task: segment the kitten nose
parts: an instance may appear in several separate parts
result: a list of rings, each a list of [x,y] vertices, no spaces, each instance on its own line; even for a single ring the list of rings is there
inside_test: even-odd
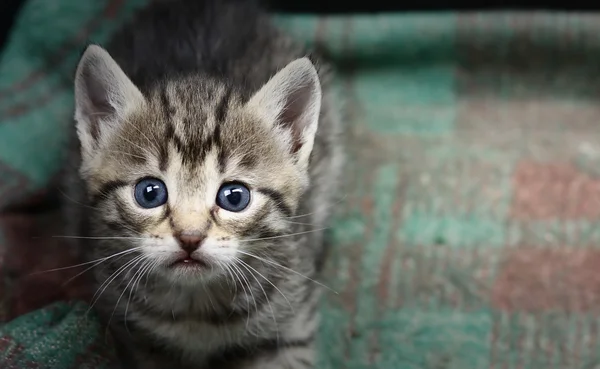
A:
[[[177,237],[179,244],[181,248],[189,253],[191,253],[200,247],[202,242],[206,237],[200,234],[179,234]]]

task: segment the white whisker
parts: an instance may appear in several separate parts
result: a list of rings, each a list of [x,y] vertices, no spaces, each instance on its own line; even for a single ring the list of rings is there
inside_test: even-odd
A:
[[[323,211],[340,204],[343,200],[345,200],[348,195],[349,194],[345,194],[344,196],[337,201],[332,203],[327,206],[318,209],[318,210],[308,213],[286,217],[286,219],[291,219],[304,217],[315,214],[320,213],[318,212]]]
[[[88,314],[94,306],[98,301],[106,289],[117,277],[131,265],[132,265],[136,262],[144,257],[144,255],[139,255],[126,263],[120,267],[107,278],[100,286],[92,298],[92,303],[88,309]],[[102,291],[99,290],[102,289]]]
[[[140,270],[139,271],[137,279],[136,279],[134,274],[134,282],[130,290],[126,307],[124,314],[124,324],[127,331],[131,334],[127,325],[127,316],[132,296],[135,288],[136,292],[137,290],[137,285],[139,285],[139,282],[143,276],[146,270],[150,268],[153,264],[150,262],[146,261],[144,265],[138,269]]]
[[[128,288],[133,282],[136,278],[137,275],[145,265],[146,259],[147,261],[147,257],[148,256],[142,255],[144,257],[142,257],[133,265],[128,269],[133,269],[137,268],[134,273],[134,274],[126,285],[116,302],[110,318],[109,319],[107,326],[110,326],[110,324],[118,307],[118,305],[123,296],[126,292]],[[142,263],[142,267],[138,268],[136,267]]]
[[[311,223],[299,222],[286,220],[284,219],[283,221],[290,224],[302,225],[311,226],[319,226],[321,225]]]
[[[229,286],[230,285],[229,278],[231,278],[231,283],[233,284],[234,290],[234,295],[237,295],[238,291],[237,284],[233,274],[231,268],[228,264],[223,262],[217,261],[217,264],[226,271],[226,276],[225,278],[228,285]]]
[[[265,259],[255,255],[238,249],[237,252],[254,258],[260,261],[276,266],[293,273],[310,281],[314,282],[314,283],[327,289],[336,294],[338,294],[338,292],[320,282],[315,280],[296,271],[292,269],[272,261],[267,259]]]
[[[72,281],[88,271],[99,265],[106,260],[103,260],[87,268],[81,272],[70,278],[62,284],[63,288],[65,286]],[[116,258],[115,261],[121,259],[122,257],[126,255],[127,254],[123,254]]]
[[[248,329],[250,318],[250,302],[248,298],[248,294],[252,298],[256,312],[258,312],[258,307],[252,291],[252,288],[248,280],[238,265],[232,262],[231,266],[237,270],[237,274],[243,279],[248,289],[246,293],[246,297],[247,305],[248,315],[246,323],[246,329]],[[246,292],[246,289],[242,283],[242,286]]]
[[[133,124],[133,122],[129,121],[127,121],[131,127],[138,131],[142,136],[146,139],[150,146],[158,147],[159,146],[156,140],[154,141],[150,140],[146,134]]]
[[[115,150],[106,150],[106,152],[110,152],[114,153],[128,156],[144,160],[146,160],[146,157],[139,155],[134,154],[123,151]]]
[[[247,239],[241,240],[238,242],[250,242],[267,240],[283,238],[289,237],[306,234],[313,233],[321,231],[328,229],[328,227],[324,227],[326,228],[322,228],[305,231],[288,234],[260,238],[252,239]]]
[[[98,210],[98,208],[92,206],[79,202],[65,194],[60,188],[56,188],[61,194],[64,197],[74,203],[83,207],[95,210]]]
[[[97,237],[91,236],[69,236],[55,235],[50,237],[55,238],[77,239],[99,240],[128,240],[132,239],[139,240],[144,240],[148,238],[144,237],[132,237],[122,236],[124,237],[118,236]]]
[[[236,257],[240,262],[245,264],[255,272],[277,290],[282,296],[286,301],[293,313],[295,313],[294,309],[291,304],[287,297],[286,297],[280,289],[267,278],[261,273],[249,264],[244,262],[244,261]]]
[[[138,247],[130,249],[124,251],[113,254],[109,256],[86,262],[70,266],[56,268],[43,271],[34,272],[29,275],[32,275],[42,274],[46,273],[70,269],[99,262],[100,263],[116,256],[124,254],[135,251],[141,248],[142,247]]]
[[[276,327],[277,333],[277,340],[279,343],[279,328],[277,320],[275,316],[274,310],[270,301],[268,295],[264,289],[264,288],[258,279],[249,268],[249,265],[242,260],[238,258],[238,260],[241,264],[240,265],[246,269],[249,273],[256,281],[262,291],[264,295],[272,315],[273,321]]]
[[[135,143],[128,139],[123,135],[122,135],[118,137],[126,141],[132,145],[138,148],[144,152],[149,156],[153,156],[150,154],[152,154],[148,149],[141,146]]]

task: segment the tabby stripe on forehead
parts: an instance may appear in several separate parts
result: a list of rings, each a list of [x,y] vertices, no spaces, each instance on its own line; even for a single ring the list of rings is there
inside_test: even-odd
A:
[[[120,188],[128,185],[127,182],[119,180],[110,181],[105,183],[101,185],[100,189],[97,193],[92,195],[92,205],[96,205],[100,202],[106,199],[116,190]]]
[[[227,117],[227,113],[229,104],[231,99],[233,90],[229,86],[227,88],[217,105],[215,113],[216,123],[215,130],[213,134],[213,139],[214,143],[218,146],[218,162],[220,171],[222,174],[225,170],[227,162],[227,159],[225,151],[221,143],[221,125]]]
[[[209,134],[202,139],[193,136],[187,137],[187,141],[184,143],[175,133],[173,129],[167,130],[167,137],[173,142],[181,156],[183,165],[193,165],[202,163],[211,150],[216,147],[217,151],[217,155],[218,165],[224,169],[226,158],[222,148],[221,141],[220,126],[216,125],[212,133]],[[185,125],[190,127],[194,124],[202,124],[198,122],[187,121]]]
[[[219,146],[218,149],[218,161],[219,169],[221,173],[224,173],[226,168],[227,162],[227,157],[225,151],[225,149],[221,146]]]
[[[221,142],[221,126],[217,123],[212,133],[206,137],[204,141],[194,145],[190,145],[185,151],[186,158],[183,159],[191,162],[200,163],[204,161],[209,153],[214,149],[217,151],[217,164],[221,172],[225,170],[226,160],[225,154]]]
[[[171,103],[168,97],[166,87],[167,89],[167,85],[163,86],[160,92],[160,96],[161,102],[163,106],[163,111],[166,115],[168,119],[173,119],[176,113],[176,109],[175,108]]]
[[[184,151],[184,147],[183,143],[180,138],[176,134],[172,122],[168,121],[165,126],[165,139],[163,144],[160,150],[159,167],[161,171],[165,171],[167,167],[169,159],[168,153],[169,151],[169,144],[173,143],[177,151],[181,153]]]
[[[221,173],[225,172],[227,161],[226,153],[221,141],[221,128],[219,123],[217,123],[211,140],[216,147],[218,157],[217,157],[219,169]]]
[[[167,167],[169,159],[168,152],[169,154],[169,143],[173,143],[178,151],[181,152],[183,148],[183,145],[180,139],[175,133],[173,123],[176,113],[176,107],[171,103],[167,94],[166,86],[163,86],[160,91],[160,100],[162,104],[162,109],[166,119],[165,132],[165,137],[166,139],[160,149],[159,165],[160,171],[165,171]]]
[[[221,98],[216,108],[216,117],[217,125],[225,120],[227,116],[228,107],[232,96],[232,90],[229,86]]]
[[[292,211],[289,206],[286,205],[282,194],[278,191],[272,189],[264,188],[258,188],[258,192],[268,197],[274,202],[277,207],[284,215],[288,217],[292,215]]]

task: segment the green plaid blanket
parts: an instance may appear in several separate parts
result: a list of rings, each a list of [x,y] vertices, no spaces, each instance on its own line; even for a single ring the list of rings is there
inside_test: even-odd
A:
[[[349,159],[346,170],[346,197],[337,205],[338,217],[329,235],[333,249],[324,281],[340,294],[326,293],[321,308],[323,322],[319,337],[319,369],[380,369],[593,368],[600,366],[600,226],[600,15],[568,13],[463,13],[409,14],[342,16],[277,16],[277,21],[292,34],[328,55],[339,72],[335,87],[343,113]],[[61,272],[31,275],[32,271],[72,264],[73,252],[52,237],[56,216],[52,207],[14,208],[18,204],[42,204],[57,191],[51,183],[60,165],[72,109],[71,77],[82,46],[88,40],[104,42],[145,0],[52,1],[28,0],[0,57],[0,209],[0,310],[0,368],[108,368],[113,357],[110,340],[93,316],[86,314],[85,286],[60,288],[68,275]]]

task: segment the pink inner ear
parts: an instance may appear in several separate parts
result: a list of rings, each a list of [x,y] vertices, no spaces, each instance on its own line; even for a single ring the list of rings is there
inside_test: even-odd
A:
[[[310,122],[305,115],[306,111],[309,107],[311,100],[312,91],[310,85],[303,85],[288,94],[284,107],[280,115],[280,124],[291,130],[293,142],[292,143],[292,153],[296,153],[303,145],[303,131]]]
[[[115,110],[113,106],[110,105],[106,87],[96,78],[98,77],[91,74],[94,73],[87,68],[82,71],[81,77],[86,88],[86,91],[88,100],[84,107],[85,113],[88,117],[90,124],[90,133],[94,140],[98,140],[100,133],[100,120],[101,118],[115,114]]]

